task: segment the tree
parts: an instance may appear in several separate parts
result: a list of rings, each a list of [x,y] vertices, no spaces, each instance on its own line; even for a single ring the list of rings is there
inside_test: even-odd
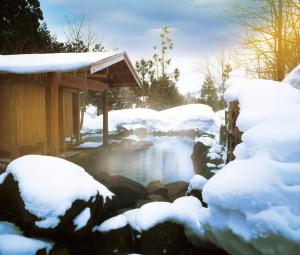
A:
[[[225,85],[226,81],[229,77],[229,73],[233,70],[232,69],[230,64],[226,64],[222,69],[222,78],[220,86],[218,88],[218,109],[222,109],[226,108],[226,102],[224,98],[224,94],[226,89]]]
[[[46,24],[42,23],[43,19],[43,14],[38,0],[2,0],[0,7],[0,50],[1,54],[16,54],[27,53],[50,52],[62,46],[51,35],[47,28]]]
[[[250,52],[250,57],[253,64],[247,67],[261,78],[266,78],[281,81],[286,73],[290,71],[299,63],[300,55],[300,5],[299,1],[289,0],[261,0],[259,1],[245,1],[237,6],[236,8],[239,14],[236,19],[242,26],[246,28],[247,33],[244,42],[245,46]]]
[[[184,98],[180,95],[176,86],[176,82],[179,80],[180,72],[178,68],[176,68],[169,74],[168,69],[171,63],[171,58],[168,57],[169,51],[173,49],[174,44],[170,36],[170,32],[168,27],[162,27],[160,34],[160,42],[159,47],[155,46],[154,45],[155,53],[152,60],[141,60],[136,62],[136,69],[140,77],[145,88],[142,92],[142,98],[145,99],[144,105],[151,107],[151,108],[159,110],[175,106],[180,105],[184,102]]]
[[[215,110],[218,109],[218,103],[217,90],[214,85],[214,83],[212,79],[209,75],[206,75],[205,79],[201,88],[200,97],[200,103],[206,104],[210,106]]]

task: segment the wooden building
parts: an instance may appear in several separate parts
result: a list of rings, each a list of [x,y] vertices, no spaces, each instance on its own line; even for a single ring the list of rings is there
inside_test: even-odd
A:
[[[24,154],[37,153],[52,155],[57,155],[65,149],[67,143],[72,145],[71,141],[74,141],[74,146],[78,143],[80,134],[80,115],[81,95],[88,90],[102,93],[103,107],[103,141],[104,145],[108,143],[108,106],[107,92],[110,88],[123,87],[136,87],[142,85],[126,53],[104,52],[102,53],[68,53],[44,54],[0,55],[0,158],[12,159]]]

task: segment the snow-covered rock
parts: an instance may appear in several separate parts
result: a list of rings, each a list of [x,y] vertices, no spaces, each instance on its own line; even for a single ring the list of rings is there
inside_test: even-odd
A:
[[[113,195],[105,186],[98,182],[82,168],[68,161],[58,158],[47,156],[33,155],[29,155],[18,158],[9,164],[5,173],[5,178],[0,186],[1,194],[6,196],[4,202],[0,208],[2,214],[13,215],[32,231],[37,232],[41,231],[56,232],[62,234],[66,231],[68,233],[84,228],[100,220],[106,212]]]
[[[195,175],[191,178],[188,188],[188,192],[192,192],[190,191],[195,190],[202,191],[204,186],[207,182],[208,180],[204,177],[200,175]]]
[[[208,239],[232,254],[255,255],[261,254],[268,255],[278,255],[285,254],[294,255],[299,254],[300,246],[300,205],[299,201],[300,185],[300,91],[287,84],[273,81],[261,80],[250,80],[244,79],[238,80],[234,78],[227,81],[228,87],[225,96],[228,102],[238,100],[240,109],[240,113],[237,120],[237,126],[243,132],[242,143],[237,146],[234,152],[236,159],[228,164],[207,182],[203,190],[203,196],[208,205],[207,214],[201,221],[201,225],[205,229],[204,234]]]
[[[287,75],[283,81],[285,83],[292,85],[294,88],[299,89],[300,89],[300,65],[298,65],[292,72]]]
[[[12,223],[4,221],[0,221],[0,255],[35,255],[39,251],[45,251],[45,254],[49,254],[50,250],[52,250],[54,244],[53,242],[36,239],[25,237],[20,229]]]
[[[222,122],[219,116],[209,106],[202,104],[191,104],[172,108],[163,111],[159,111],[143,108],[127,109],[111,111],[109,113],[109,132],[115,132],[122,128],[127,130],[146,129],[150,132],[155,131],[169,132],[173,131],[196,130],[214,134],[217,133]],[[87,133],[99,132],[102,128],[102,115],[92,118],[91,118],[90,114],[85,114],[82,132]]]

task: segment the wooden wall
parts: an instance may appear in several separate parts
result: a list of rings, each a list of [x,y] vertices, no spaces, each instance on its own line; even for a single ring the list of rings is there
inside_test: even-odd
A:
[[[22,155],[30,153],[41,153],[45,152],[46,140],[46,125],[45,102],[45,86],[24,81],[13,82],[11,81],[0,85],[1,106],[0,111],[1,120],[0,125],[0,151],[6,152],[10,152],[12,158],[18,155]]]

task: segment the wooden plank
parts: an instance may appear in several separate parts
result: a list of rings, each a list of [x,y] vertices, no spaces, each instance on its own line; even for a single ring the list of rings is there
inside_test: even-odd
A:
[[[103,145],[106,146],[108,145],[108,98],[106,90],[103,94],[102,100],[103,100],[102,104],[103,122]]]
[[[104,82],[96,81],[91,79],[85,78],[80,77],[76,75],[62,74],[61,80],[60,81],[60,85],[72,88],[82,89],[86,89],[88,90],[102,92],[108,89],[108,88],[107,84],[103,83]]]
[[[49,129],[50,135],[50,154],[54,156],[58,156],[59,154],[60,137],[59,132],[59,86],[61,78],[59,73],[52,73],[50,74],[51,78],[50,91],[49,95],[50,97],[50,121],[49,125],[50,131]]]

